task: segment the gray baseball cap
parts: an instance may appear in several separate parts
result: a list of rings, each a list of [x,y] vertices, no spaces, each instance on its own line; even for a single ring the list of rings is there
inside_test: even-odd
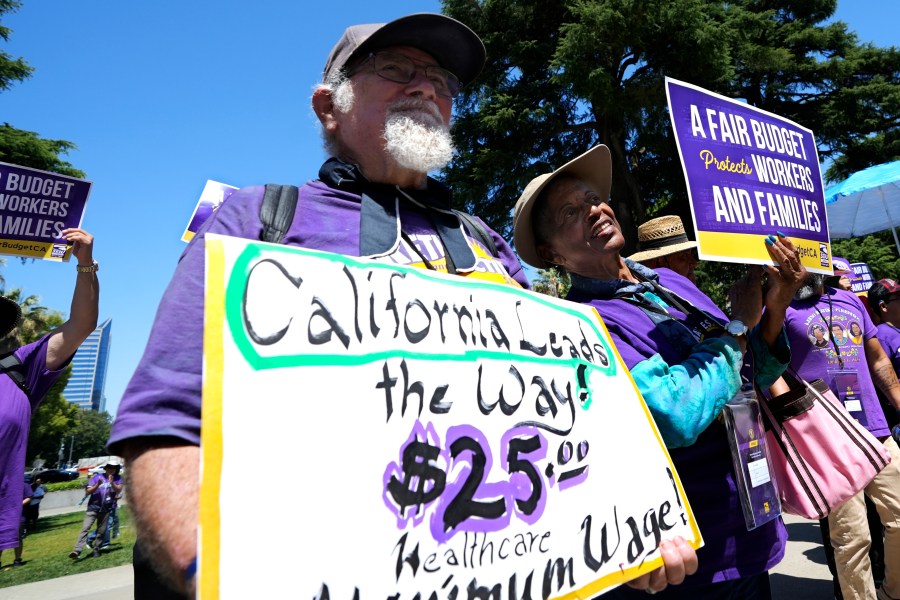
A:
[[[372,51],[391,46],[410,46],[428,53],[444,68],[454,73],[463,85],[470,83],[481,72],[487,55],[482,41],[469,27],[454,19],[440,14],[419,13],[402,17],[388,23],[354,25],[347,28],[331,52],[323,70],[323,82],[333,72],[344,67],[347,63]]]

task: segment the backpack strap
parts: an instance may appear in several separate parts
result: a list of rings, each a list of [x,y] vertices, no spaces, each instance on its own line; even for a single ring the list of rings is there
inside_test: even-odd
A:
[[[298,187],[290,185],[269,184],[265,185],[265,195],[260,210],[260,219],[263,225],[263,230],[260,236],[261,241],[276,243],[281,243],[293,220],[298,198]]]
[[[466,230],[476,238],[491,254],[494,258],[499,258],[497,248],[491,235],[480,221],[468,213],[454,209],[453,212],[464,226]]]
[[[265,194],[260,210],[260,219],[263,225],[263,230],[260,237],[262,241],[277,243],[281,243],[286,233],[293,221],[298,199],[298,187],[290,185],[268,184],[265,187]],[[490,234],[482,223],[471,215],[463,211],[453,210],[466,230],[472,235],[497,259],[498,250],[494,241]]]
[[[31,393],[30,389],[26,381],[24,366],[14,353],[10,353],[0,357],[0,372],[4,373],[9,376],[12,380],[26,395],[30,397]]]

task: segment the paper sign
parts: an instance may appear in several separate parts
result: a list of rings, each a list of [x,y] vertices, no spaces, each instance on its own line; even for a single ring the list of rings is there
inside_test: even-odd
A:
[[[239,188],[211,180],[207,180],[193,213],[183,234],[181,240],[185,242],[189,242],[208,218],[212,215],[222,202]]]
[[[200,598],[294,597],[305,598],[440,598],[467,597],[587,599],[661,565],[658,541],[680,535],[699,548],[701,537],[671,461],[648,412],[594,309],[507,286],[395,265],[210,234],[207,247],[202,451]],[[260,526],[260,511],[287,495],[296,497],[295,511],[274,526]],[[247,578],[248,534],[254,548],[265,548],[266,576]]]
[[[58,261],[69,261],[72,245],[60,236],[63,229],[80,227],[92,183],[85,180],[40,170],[0,162],[0,254],[4,254]]]
[[[831,253],[821,176],[816,145],[811,131],[790,121],[746,104],[670,78],[665,78],[670,114],[686,179],[700,259],[755,264],[771,264],[763,238],[781,232],[788,236],[799,251],[802,262],[810,272],[832,274]]]

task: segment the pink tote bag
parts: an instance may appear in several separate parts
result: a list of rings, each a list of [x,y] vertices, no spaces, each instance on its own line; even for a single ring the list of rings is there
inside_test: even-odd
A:
[[[791,390],[772,399],[760,394],[763,421],[767,430],[767,442],[783,511],[810,519],[822,519],[832,510],[864,489],[891,460],[890,454],[883,444],[854,419],[841,404],[825,382],[820,379],[808,382],[785,371],[783,376]]]

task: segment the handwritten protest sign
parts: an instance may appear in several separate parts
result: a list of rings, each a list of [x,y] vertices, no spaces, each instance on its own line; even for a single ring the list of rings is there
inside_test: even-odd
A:
[[[208,179],[186,228],[182,236],[181,240],[185,242],[189,242],[199,230],[202,225],[215,211],[224,200],[234,191],[239,188],[219,182]]]
[[[200,579],[200,598],[280,597],[287,589],[297,598],[450,598],[495,593],[498,598],[588,598],[661,565],[658,541],[680,534],[698,548],[702,541],[677,475],[648,412],[595,311],[517,288],[418,269],[284,246],[212,235],[207,238],[207,280],[204,345]],[[263,526],[259,516],[275,495],[296,497],[294,512],[274,525]],[[246,577],[248,535],[254,548],[266,547],[266,576]],[[279,469],[260,468],[261,457],[278,457]]]
[[[801,261],[809,271],[831,274],[831,252],[817,148],[811,131],[781,117],[674,79],[665,78],[671,119],[687,183],[700,259],[759,264],[771,263],[764,244],[764,237],[781,232],[788,236],[799,250]]]
[[[0,254],[5,254],[59,261],[68,261],[73,246],[60,236],[63,229],[80,227],[92,182],[63,175],[0,162]]]

